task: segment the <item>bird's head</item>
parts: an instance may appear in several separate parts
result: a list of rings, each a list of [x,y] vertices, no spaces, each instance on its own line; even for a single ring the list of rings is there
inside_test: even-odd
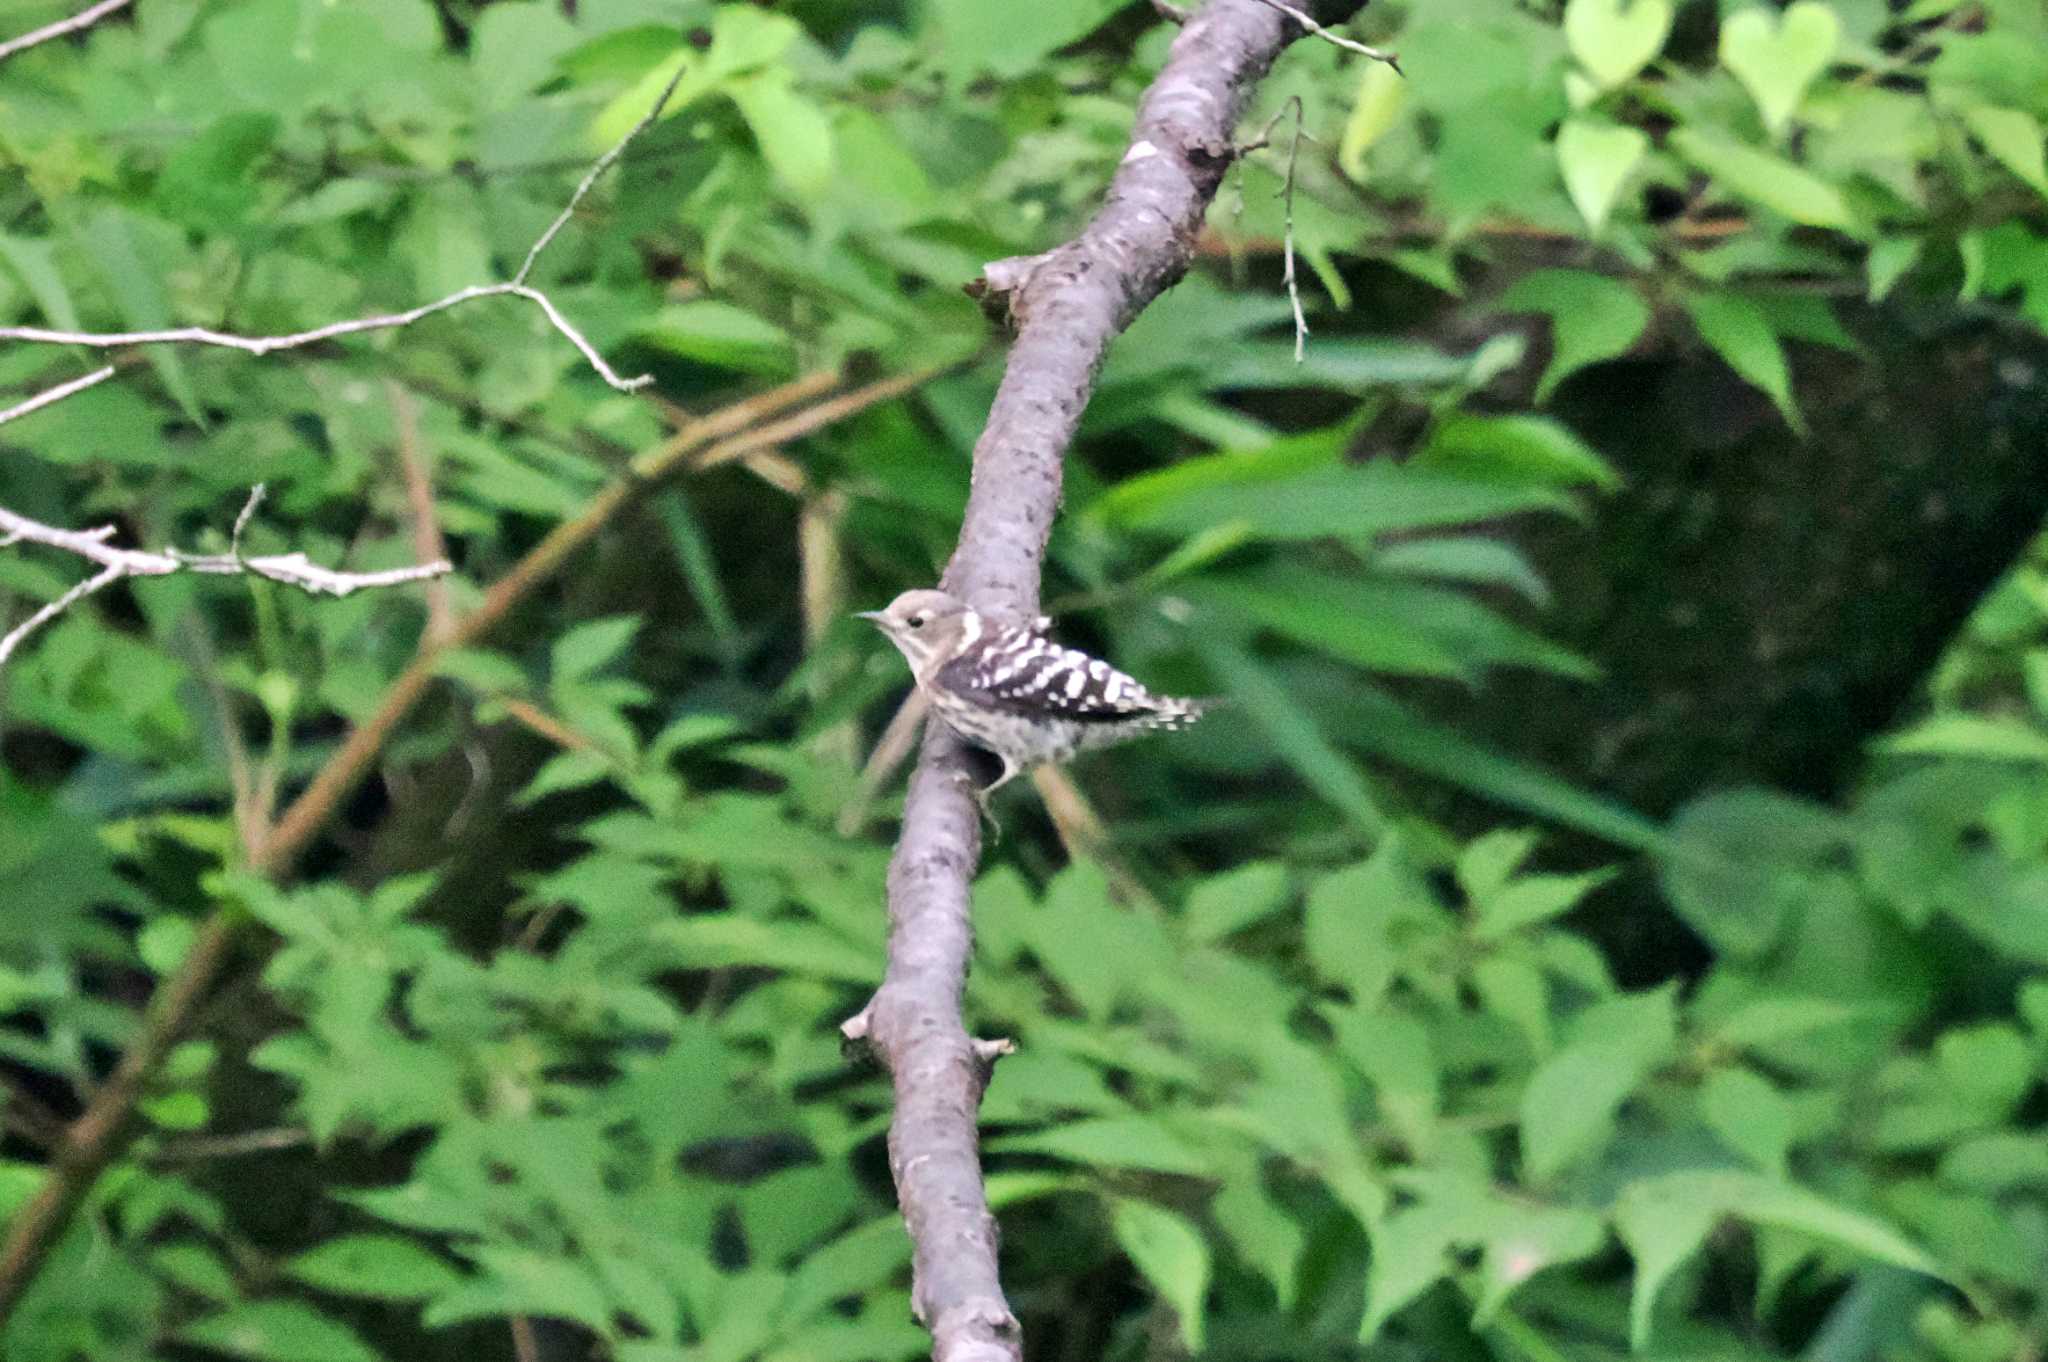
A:
[[[903,654],[915,672],[922,675],[931,659],[949,656],[957,648],[971,621],[978,626],[979,620],[964,602],[940,590],[919,589],[903,592],[882,610],[858,612],[856,616],[874,623]]]

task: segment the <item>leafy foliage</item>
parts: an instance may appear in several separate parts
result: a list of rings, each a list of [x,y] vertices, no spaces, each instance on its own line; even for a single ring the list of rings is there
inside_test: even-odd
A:
[[[250,483],[273,491],[242,543],[366,569],[413,562],[431,525],[459,566],[446,589],[313,601],[244,579],[139,582],[67,612],[1,672],[0,859],[21,900],[0,918],[1,1216],[44,1185],[55,1130],[91,1097],[214,911],[263,943],[149,1079],[134,1144],[96,1186],[0,1336],[8,1362],[600,1355],[626,1362],[883,1359],[920,1353],[883,1155],[887,1085],[843,1056],[836,1029],[881,973],[886,839],[856,825],[858,744],[902,679],[840,614],[929,579],[950,548],[993,378],[989,325],[958,289],[989,260],[1045,249],[1090,210],[1172,32],[1145,6],[542,0],[142,0],[124,17],[0,67],[0,324],[106,331],[191,325],[270,335],[393,310],[514,274],[580,174],[680,75],[676,97],[542,259],[535,280],[621,372],[653,372],[658,402],[610,390],[537,311],[499,298],[288,355],[152,345],[104,384],[0,428],[0,502],[57,525],[117,520],[123,541],[223,546]],[[1992,590],[1837,805],[1766,789],[1707,790],[1659,822],[1425,716],[1539,675],[1599,686],[1597,663],[1545,637],[1530,534],[1575,534],[1594,499],[1627,495],[1611,458],[1549,409],[1613,363],[1708,349],[1797,431],[1826,419],[1801,390],[1812,355],[1857,352],[1867,302],[2048,328],[2048,24],[2031,1],[1710,7],[1662,0],[1450,1],[1370,10],[1360,36],[1400,48],[1407,77],[1304,41],[1269,79],[1252,129],[1297,95],[1314,136],[1283,203],[1284,149],[1246,157],[1216,209],[1201,268],[1145,314],[1109,359],[1072,462],[1046,590],[1066,629],[1158,685],[1236,699],[1201,729],[1081,768],[1113,837],[1099,855],[1069,856],[1026,796],[978,889],[971,1020],[1014,1040],[982,1112],[1012,1295],[1043,1357],[1822,1357],[1974,1362],[2039,1354],[2047,1276],[2048,569],[2037,548]],[[697,468],[618,520],[493,633],[442,656],[370,784],[286,885],[248,869],[280,811],[387,696],[417,647],[691,420],[804,373],[928,375],[908,397]],[[0,347],[3,403],[83,372],[71,347]],[[0,552],[9,622],[66,590],[72,565]],[[1297,366],[1278,252],[1290,211],[1313,335]],[[1699,944],[1687,968],[1613,930],[1634,911]],[[0,4],[9,33],[68,6]]]

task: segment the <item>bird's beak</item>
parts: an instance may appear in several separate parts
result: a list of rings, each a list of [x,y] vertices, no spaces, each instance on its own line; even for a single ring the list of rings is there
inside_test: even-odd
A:
[[[866,620],[879,625],[884,618],[884,611],[862,611],[853,613],[855,618]]]

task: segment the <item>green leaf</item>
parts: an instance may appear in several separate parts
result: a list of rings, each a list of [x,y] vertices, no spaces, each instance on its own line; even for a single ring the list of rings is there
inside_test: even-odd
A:
[[[328,1240],[286,1263],[285,1273],[308,1285],[335,1294],[398,1301],[423,1299],[452,1287],[462,1279],[456,1269],[412,1240],[390,1235],[361,1234]]]
[[[1574,205],[1595,235],[1599,234],[1626,180],[1648,151],[1649,138],[1638,129],[1577,118],[1565,122],[1555,141],[1559,167]]]
[[[795,92],[786,73],[770,73],[735,83],[727,90],[753,131],[764,158],[774,175],[799,195],[813,199],[825,190],[833,173],[833,132],[831,122],[819,105]]]
[[[1621,0],[1569,0],[1564,11],[1564,32],[1572,54],[1601,90],[1611,89],[1634,76],[1662,50],[1674,17],[1669,0],[1635,0],[1624,10]]]
[[[925,8],[935,32],[932,50],[943,54],[944,69],[956,84],[983,74],[1012,79],[1032,70],[1050,53],[1084,37],[1123,7],[1119,0],[1038,0],[1023,6],[988,5],[981,0],[935,0]]]
[[[1138,1269],[1177,1313],[1182,1343],[1189,1353],[1200,1353],[1204,1346],[1207,1293],[1211,1275],[1211,1259],[1206,1240],[1186,1219],[1149,1202],[1121,1199],[1116,1203],[1112,1223],[1118,1242]]]
[[[1376,1106],[1408,1146],[1418,1154],[1429,1149],[1442,1103],[1442,1077],[1428,1029],[1419,1021],[1395,1010],[1352,1007],[1329,1012],[1333,1036],[1341,1053],[1371,1082]]]
[[[1476,902],[1475,940],[1497,942],[1527,928],[1548,921],[1576,907],[1587,894],[1613,877],[1614,870],[1598,870],[1578,875],[1535,875],[1522,877]]]
[[[176,1336],[182,1342],[258,1362],[379,1362],[379,1355],[350,1330],[305,1304],[286,1300],[264,1300],[237,1305],[184,1326]]]
[[[396,255],[410,267],[415,288],[422,299],[438,298],[471,286],[491,283],[493,276],[490,247],[485,235],[485,217],[482,199],[472,187],[458,182],[437,184],[418,195],[391,245]]]
[[[1516,281],[1501,298],[1502,311],[1542,312],[1552,317],[1553,356],[1537,386],[1536,401],[1546,403],[1563,380],[1583,367],[1625,354],[1642,334],[1650,318],[1650,310],[1633,289],[1623,282],[1589,272],[1565,270],[1539,270]]]
[[[1839,1206],[1801,1188],[1750,1173],[1719,1171],[1683,1171],[1635,1181],[1624,1188],[1613,1210],[1616,1229],[1636,1259],[1636,1282],[1631,1311],[1632,1346],[1640,1351],[1647,1345],[1651,1314],[1657,1292],[1673,1271],[1697,1250],[1718,1221],[1727,1216],[1799,1232],[1882,1263],[1932,1275],[1942,1275],[1926,1254],[1883,1222]]]
[[[435,657],[434,674],[459,681],[483,695],[524,693],[529,687],[526,672],[517,662],[501,654],[478,649],[461,648],[448,650]]]
[[[170,218],[202,230],[218,231],[239,225],[258,204],[262,191],[254,171],[275,140],[282,123],[275,115],[258,112],[237,112],[218,119],[199,136],[182,144],[170,157],[156,185],[156,202]]]
[[[81,330],[82,326],[68,287],[54,261],[55,247],[51,242],[11,236],[0,232],[0,260],[4,260],[19,277],[50,326],[69,331]]]
[[[762,967],[855,983],[872,982],[880,966],[879,939],[865,950],[820,924],[797,921],[762,921],[724,912],[696,913],[650,927],[646,939],[679,965],[695,968]]]
[[[1600,1249],[1604,1236],[1599,1218],[1587,1210],[1531,1204],[1527,1198],[1500,1196],[1485,1184],[1461,1175],[1418,1171],[1400,1176],[1410,1204],[1368,1225],[1372,1251],[1367,1283],[1367,1308],[1361,1324],[1360,1340],[1370,1343],[1394,1313],[1452,1270],[1451,1252],[1465,1245],[1481,1245],[1481,1290],[1475,1303],[1474,1329],[1483,1328],[1514,1289],[1545,1267],[1586,1257]]]
[[[1434,617],[1417,622],[1418,610],[1372,610],[1358,593],[1359,583],[1327,575],[1275,568],[1264,572],[1199,579],[1180,588],[1184,598],[1204,608],[1223,613],[1361,667],[1390,673],[1472,680],[1472,662],[1446,638],[1433,636],[1428,628]],[[1420,595],[1407,595],[1399,588],[1380,587],[1375,593],[1381,605],[1456,600],[1448,593],[1413,587]]]
[[[2000,1023],[1987,1023],[1954,1029],[1944,1033],[1935,1045],[1935,1061],[1946,1087],[1974,1105],[2004,1116],[2017,1106],[2031,1085],[2036,1062],[2028,1043],[2014,1027]]]
[[[1641,850],[1662,849],[1669,844],[1664,831],[1644,816],[1531,765],[1507,757],[1448,728],[1427,721],[1384,695],[1368,694],[1346,708],[1340,734],[1353,746],[1523,811],[1559,821],[1620,845]]]
[[[1695,166],[1711,175],[1726,188],[1803,225],[1847,230],[1857,225],[1849,204],[1838,188],[1789,161],[1691,127],[1682,127],[1670,133],[1669,144]]]
[[[1512,589],[1532,604],[1542,607],[1550,602],[1550,589],[1516,548],[1497,539],[1475,536],[1435,536],[1392,544],[1374,554],[1371,565],[1383,571],[1425,577],[1433,577]]]
[[[1609,463],[1561,423],[1546,417],[1530,415],[1486,416],[1461,412],[1448,415],[1436,424],[1426,445],[1414,456],[1417,466],[1469,476],[1507,481],[1533,481],[1565,487],[1589,484],[1606,491],[1619,487],[1621,479]]]
[[[575,1259],[497,1244],[478,1244],[464,1251],[477,1262],[478,1274],[437,1295],[421,1313],[421,1321],[431,1329],[478,1319],[518,1315],[567,1320],[582,1324],[604,1338],[614,1333],[611,1304],[592,1270]]]
[[[1252,723],[1263,731],[1275,749],[1310,787],[1364,830],[1376,831],[1384,821],[1368,783],[1357,767],[1330,743],[1313,716],[1269,671],[1240,646],[1206,632],[1196,635],[1197,645],[1208,665],[1225,684]]]
[[[1666,1185],[1670,1179],[1635,1182],[1624,1189],[1611,1214],[1616,1232],[1635,1260],[1635,1271],[1630,1310],[1630,1347],[1639,1353],[1648,1345],[1652,1314],[1658,1294],[1671,1275],[1703,1245],[1724,1211],[1719,1202],[1688,1194],[1685,1185]]]
[[[1266,1194],[1255,1166],[1224,1178],[1221,1188],[1210,1204],[1210,1213],[1238,1256],[1272,1284],[1282,1312],[1291,1310],[1297,1294],[1301,1256],[1308,1238],[1297,1220]]]
[[[1283,479],[1193,490],[1171,498],[1153,498],[1142,512],[1128,513],[1121,520],[1131,529],[1188,535],[1222,524],[1238,524],[1256,538],[1282,541],[1340,536],[1373,536],[1393,531],[1472,523],[1527,511],[1570,511],[1573,503],[1551,488],[1458,478],[1377,460],[1363,465],[1309,470]]]
[[[824,1245],[806,1250],[793,1271],[780,1310],[785,1317],[800,1320],[826,1310],[841,1299],[863,1296],[887,1283],[910,1258],[911,1244],[900,1216],[891,1214],[855,1227]]]
[[[1844,845],[1848,832],[1837,815],[1819,806],[1771,790],[1733,790],[1697,799],[1680,810],[1671,823],[1672,853],[1661,865],[1663,887],[1672,906],[1685,921],[1721,951],[1740,958],[1761,955],[1776,942],[1788,918],[1806,900],[1823,858]]]
[[[1359,88],[1338,146],[1337,164],[1346,176],[1355,181],[1366,177],[1366,153],[1397,121],[1406,100],[1408,83],[1390,64],[1379,62],[1362,62]]]
[[[1873,303],[1881,302],[1888,296],[1897,283],[1919,260],[1923,247],[1922,241],[1915,237],[1884,237],[1875,242],[1870,249],[1866,262],[1868,281],[1867,300]]]
[[[1181,916],[1182,929],[1191,941],[1204,944],[1214,943],[1266,917],[1287,905],[1291,898],[1288,872],[1283,864],[1276,861],[1252,861],[1222,874],[1205,877],[1192,888]]]
[[[1780,14],[1756,8],[1743,10],[1723,20],[1719,46],[1720,61],[1752,95],[1768,129],[1775,135],[1781,132],[1799,107],[1809,86],[1829,67],[1841,37],[1841,24],[1832,9],[1816,0],[1796,0]]]
[[[1763,1173],[1782,1180],[1786,1173],[1786,1161],[1794,1133],[1795,1115],[1791,1104],[1768,1079],[1752,1070],[1738,1067],[1718,1069],[1711,1073],[1698,1094],[1702,1119],[1728,1147],[1753,1161]]]
[[[470,37],[470,65],[479,93],[479,102],[489,108],[510,107],[553,76],[558,58],[577,44],[582,36],[565,15],[554,6],[530,4],[503,4],[486,7],[475,18]]]
[[[1983,105],[1970,105],[1963,109],[1962,116],[1972,135],[1996,158],[2024,182],[2043,194],[2048,196],[2048,149],[2044,149],[2044,131],[2040,121],[2026,111]]]
[[[1522,1152],[1529,1179],[1545,1182],[1565,1167],[1598,1152],[1611,1140],[1618,1108],[1656,1067],[1668,1060],[1675,1051],[1676,1022],[1671,990],[1663,989],[1595,1004],[1574,1023],[1582,1037],[1558,1049],[1532,1076],[1520,1102]]]
[[[1712,1026],[1707,1039],[1712,1045],[1741,1048],[1768,1045],[1853,1021],[1866,1014],[1863,1008],[1827,998],[1771,996],[1761,997],[1736,1009]]]
[[[2048,763],[2048,734],[2021,719],[1960,713],[1937,714],[1877,744],[1882,750],[1904,754],[1972,758],[2031,764]]]
[[[670,354],[744,372],[779,375],[790,371],[795,354],[793,339],[781,327],[739,307],[714,299],[699,299],[666,307],[633,330],[636,337]]]
[[[551,680],[555,683],[585,679],[624,653],[645,621],[639,615],[621,615],[586,621],[575,626],[557,640],[551,650]]]
[[[84,228],[79,243],[103,279],[127,327],[139,331],[159,330],[171,326],[169,303],[162,284],[171,228],[157,220],[141,218],[123,208],[107,207],[95,213]],[[144,347],[150,365],[189,419],[198,426],[205,423],[179,348],[170,344]]]
[[[1213,1176],[1217,1165],[1216,1157],[1192,1145],[1158,1121],[1146,1116],[1134,1115],[1073,1120],[1035,1132],[1001,1137],[988,1143],[995,1151],[1043,1154],[1098,1168],[1130,1168],[1197,1177]]]
[[[175,971],[198,932],[191,919],[173,915],[165,915],[151,919],[142,929],[137,938],[138,954],[150,969],[160,975],[168,975]]]
[[[1789,425],[1803,435],[1806,429],[1792,396],[1790,375],[1781,343],[1761,309],[1747,299],[1728,293],[1688,294],[1685,305],[1701,337],[1740,375],[1769,396]]]
[[[213,1302],[225,1304],[233,1301],[242,1293],[233,1274],[212,1249],[195,1242],[166,1244],[150,1253],[150,1265],[158,1273],[188,1291]]]

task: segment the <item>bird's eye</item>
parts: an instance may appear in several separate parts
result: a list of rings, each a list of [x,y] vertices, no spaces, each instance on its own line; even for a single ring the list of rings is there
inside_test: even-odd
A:
[[[911,629],[919,629],[927,622],[928,617],[923,611],[910,615],[906,622]]]

